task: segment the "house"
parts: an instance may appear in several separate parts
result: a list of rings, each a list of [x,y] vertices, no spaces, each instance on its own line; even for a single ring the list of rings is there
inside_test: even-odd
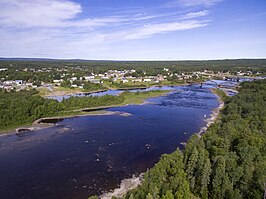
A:
[[[60,80],[53,80],[53,83],[60,83],[62,81]]]
[[[29,82],[25,84],[26,86],[31,87],[33,86],[33,83],[29,83]]]
[[[8,70],[7,68],[0,68],[0,72]]]
[[[122,83],[128,83],[129,81],[127,79],[123,78],[122,81]]]
[[[142,82],[142,79],[133,79],[135,80],[131,80],[134,82]]]
[[[90,79],[92,80],[88,80],[92,83],[101,84],[102,82],[100,80],[96,79]]]
[[[155,80],[161,82],[159,81],[164,81],[164,79],[163,75],[157,75],[157,77],[155,77]]]
[[[84,79],[88,81],[95,78],[95,76],[93,75],[89,76],[85,76],[84,78],[86,78]]]
[[[144,77],[143,82],[151,82],[153,80],[149,78],[145,78]]]
[[[14,81],[10,80],[6,81],[4,81],[3,84],[6,85],[11,85],[15,83]]]
[[[102,77],[100,78],[103,79],[108,80],[110,78],[107,76]]]

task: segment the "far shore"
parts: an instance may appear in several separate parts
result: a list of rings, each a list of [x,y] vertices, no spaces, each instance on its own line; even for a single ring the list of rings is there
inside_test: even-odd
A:
[[[195,82],[193,83],[181,83],[165,85],[153,85],[143,86],[139,86],[124,88],[109,88],[97,90],[91,91],[86,91],[71,89],[64,91],[53,91],[49,93],[41,95],[41,96],[46,97],[67,96],[83,94],[90,94],[102,92],[105,92],[109,90],[113,91],[115,90],[119,90],[124,91],[138,89],[146,89],[154,87],[172,86],[179,86],[191,84],[197,83],[199,82]]]
[[[109,88],[91,91],[87,91],[75,90],[76,89],[64,91],[53,91],[47,94],[41,96],[46,97],[50,97],[63,96],[67,96],[83,94],[90,94],[102,92],[105,92],[109,90],[129,90],[140,89],[144,89],[149,88],[154,86],[151,86],[147,87],[137,87],[121,88]]]

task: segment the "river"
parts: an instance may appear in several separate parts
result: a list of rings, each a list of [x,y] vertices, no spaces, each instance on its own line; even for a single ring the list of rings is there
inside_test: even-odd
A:
[[[57,122],[53,127],[20,134],[11,134],[0,136],[0,198],[17,199],[40,199],[44,198],[55,199],[61,198],[68,199],[73,198],[82,199],[94,194],[100,194],[117,188],[123,179],[132,177],[133,174],[138,175],[154,165],[163,153],[171,153],[178,147],[183,148],[182,142],[186,142],[191,135],[200,131],[202,127],[206,126],[206,121],[210,116],[213,110],[219,106],[218,98],[210,90],[213,86],[211,82],[201,88],[198,84],[193,85],[157,88],[172,90],[168,95],[160,97],[148,99],[148,103],[141,105],[131,105],[107,109],[108,111],[127,112],[127,117],[120,114],[77,117]]]

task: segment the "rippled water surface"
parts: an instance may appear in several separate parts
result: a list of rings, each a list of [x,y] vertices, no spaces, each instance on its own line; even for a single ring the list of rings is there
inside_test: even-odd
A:
[[[23,133],[19,136],[15,134],[0,136],[0,169],[1,173],[0,184],[0,198],[16,199],[21,198],[65,198],[86,198],[90,195],[97,194],[116,188],[120,183],[122,179],[129,178],[134,174],[138,174],[153,166],[163,153],[171,153],[178,147],[182,148],[181,142],[186,142],[192,133],[196,133],[206,124],[205,120],[210,116],[212,110],[219,105],[216,96],[209,90],[209,86],[189,85],[191,86],[167,87],[172,92],[166,96],[149,99],[150,103],[143,105],[132,105],[108,109],[109,111],[126,112],[130,116],[124,116],[120,114],[100,116],[89,116],[66,119],[57,123],[53,127],[36,131]]]

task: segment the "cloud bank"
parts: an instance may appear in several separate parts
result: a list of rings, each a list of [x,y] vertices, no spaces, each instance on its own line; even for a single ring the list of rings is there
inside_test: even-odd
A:
[[[153,37],[162,34],[166,34],[170,32],[185,31],[204,27],[210,24],[208,17],[209,13],[207,9],[191,11],[182,13],[164,10],[165,11],[156,13],[142,12],[137,12],[126,14],[118,14],[114,13],[107,16],[100,17],[91,15],[85,11],[80,3],[74,1],[66,0],[0,0],[0,36],[2,40],[0,47],[0,56],[35,56],[51,57],[54,53],[54,57],[79,57],[78,55],[86,56],[93,51],[89,49],[94,49],[94,52],[99,52],[105,49],[110,49],[112,45],[135,40],[141,40]],[[208,5],[213,5],[221,0],[177,0],[185,6],[192,6],[201,4]]]

